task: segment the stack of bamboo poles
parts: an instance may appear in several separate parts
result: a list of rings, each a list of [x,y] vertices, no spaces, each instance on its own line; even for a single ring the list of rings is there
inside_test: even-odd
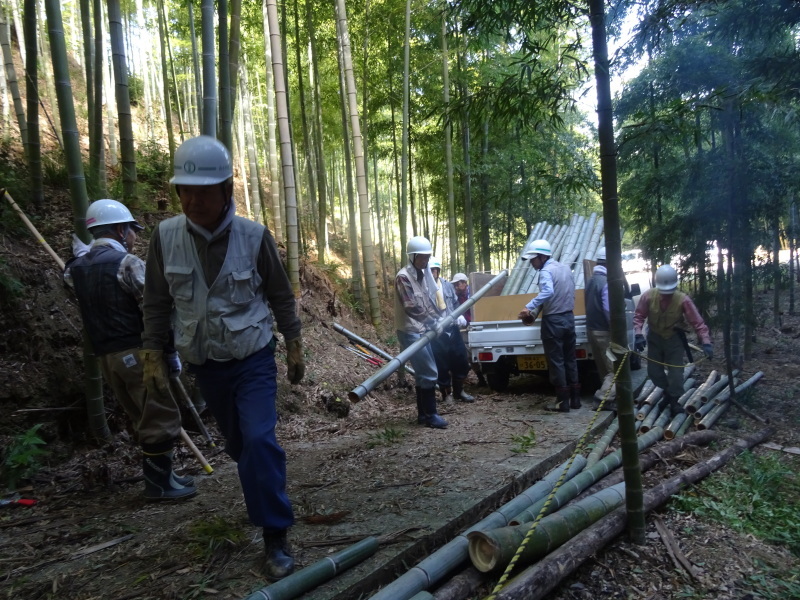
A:
[[[545,221],[539,222],[534,226],[528,239],[520,254],[501,295],[524,294],[538,292],[538,281],[535,277],[535,271],[528,261],[522,261],[522,255],[535,239],[545,239],[550,243],[553,251],[552,258],[572,268],[575,285],[579,289],[584,287],[584,276],[583,263],[584,259],[594,260],[597,250],[604,244],[603,219],[593,212],[588,218],[574,213],[568,225],[549,224]]]

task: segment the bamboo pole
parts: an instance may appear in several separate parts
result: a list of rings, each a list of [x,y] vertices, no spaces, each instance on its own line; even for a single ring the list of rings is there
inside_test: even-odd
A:
[[[569,544],[564,545],[521,573],[496,595],[496,600],[542,600],[566,577],[624,530],[627,519],[625,507],[620,507],[606,517],[586,529],[572,539]],[[768,427],[747,438],[737,440],[733,445],[709,459],[652,488],[645,493],[643,507],[645,512],[650,512],[667,501],[674,494],[714,472],[744,451],[767,440],[776,431]]]
[[[3,195],[17,213],[23,222],[28,228],[38,242],[42,244],[47,253],[52,257],[63,271],[65,267],[65,263],[55,252],[52,248],[45,240],[36,228],[27,217],[20,207],[16,203],[8,192],[7,190],[3,190]]]

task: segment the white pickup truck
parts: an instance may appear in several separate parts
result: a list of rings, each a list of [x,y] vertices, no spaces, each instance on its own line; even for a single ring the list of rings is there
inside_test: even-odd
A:
[[[504,391],[507,387],[511,376],[525,373],[546,374],[548,366],[541,339],[540,320],[536,321],[532,326],[523,325],[517,315],[536,293],[500,296],[503,285],[496,285],[494,289],[475,303],[472,309],[472,320],[466,332],[466,342],[471,361],[480,365],[490,387],[493,391]],[[588,385],[588,379],[597,377],[592,351],[587,337],[584,294],[584,288],[576,289],[575,307],[576,353],[581,380]],[[634,301],[628,297],[626,301],[626,310],[629,348],[634,346],[633,322]],[[479,289],[494,276],[483,273],[471,273],[470,278],[470,289]],[[638,285],[634,285],[631,296],[638,295]],[[635,369],[639,368],[638,360],[631,366]]]

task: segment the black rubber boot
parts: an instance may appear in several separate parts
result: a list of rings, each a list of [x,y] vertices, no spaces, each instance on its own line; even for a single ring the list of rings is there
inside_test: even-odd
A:
[[[545,409],[554,412],[570,412],[570,399],[571,387],[556,387],[556,399],[557,401],[555,406],[546,406]]]
[[[676,398],[665,392],[664,397],[673,417],[680,414],[685,413],[684,409],[681,405]]]
[[[424,413],[422,422],[426,427],[442,429],[448,428],[448,422],[438,415],[436,405],[436,390],[433,388],[420,390],[421,405]]]
[[[265,572],[268,579],[275,581],[283,578],[292,573],[294,569],[295,563],[293,558],[289,552],[286,531],[272,532],[264,529],[263,533],[265,552]]]
[[[453,379],[453,396],[455,400],[460,402],[471,403],[475,401],[475,397],[465,392],[463,389],[464,380]]]
[[[417,423],[420,424],[425,424],[425,416],[421,396],[421,389],[418,385],[416,388],[415,386],[416,396],[416,403],[418,412]]]
[[[166,452],[159,454],[143,453],[143,473],[145,481],[145,488],[144,495],[146,500],[151,501],[187,499],[196,495],[197,491],[193,485],[182,485],[172,470],[172,452]]]
[[[581,387],[579,383],[570,385],[570,409],[581,409],[581,402],[580,395]]]

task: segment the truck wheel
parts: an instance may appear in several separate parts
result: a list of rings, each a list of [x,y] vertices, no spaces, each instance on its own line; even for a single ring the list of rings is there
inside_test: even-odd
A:
[[[491,390],[498,392],[505,392],[509,383],[509,373],[506,369],[501,369],[497,372],[486,374],[487,382]]]

